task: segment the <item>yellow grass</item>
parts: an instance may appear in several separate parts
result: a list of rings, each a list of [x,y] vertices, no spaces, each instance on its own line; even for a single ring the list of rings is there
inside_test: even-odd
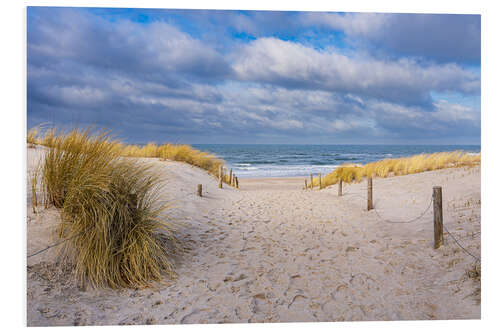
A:
[[[198,150],[188,145],[180,144],[169,144],[157,145],[154,143],[149,143],[143,146],[135,145],[127,145],[118,141],[114,141],[113,144],[119,152],[119,156],[142,158],[159,158],[163,160],[172,160],[187,163],[196,166],[205,170],[214,176],[218,177],[219,166],[224,165],[224,161],[211,154]],[[37,126],[28,131],[27,141],[31,144],[41,144],[51,148],[54,144],[54,139],[56,134],[54,129],[47,129],[42,137]],[[224,177],[223,182],[230,183],[229,177]]]
[[[219,166],[224,164],[224,161],[219,159],[215,156],[198,150],[188,145],[176,144],[171,144],[157,145],[153,143],[149,143],[142,147],[135,145],[121,145],[121,156],[134,157],[158,158],[165,160],[179,161],[193,165],[203,169],[207,171],[214,176],[218,176],[218,172]]]
[[[34,127],[30,129],[27,134],[27,143],[30,144],[35,145],[33,144],[38,144],[38,139],[39,129],[38,127]]]
[[[140,287],[149,286],[152,281],[158,281],[164,276],[173,276],[171,257],[176,248],[176,244],[171,225],[163,215],[166,207],[161,201],[159,195],[162,184],[159,173],[150,167],[133,160],[120,157],[122,151],[119,142],[112,141],[107,133],[91,135],[89,131],[76,129],[68,134],[57,133],[51,129],[42,141],[50,144],[40,168],[40,178],[45,204],[50,204],[61,209],[61,222],[59,228],[59,238],[68,240],[63,248],[65,254],[71,258],[75,266],[75,273],[80,280],[87,280],[95,286],[124,287]]]
[[[394,159],[385,159],[380,161],[369,163],[363,166],[349,165],[343,165],[322,178],[322,187],[324,187],[335,184],[340,180],[347,183],[355,182],[359,182],[365,177],[383,177],[404,175],[448,168],[480,165],[481,159],[481,154],[475,155],[466,153],[462,151],[454,151],[452,152],[444,152],[429,154],[423,154],[415,155],[410,157]],[[313,185],[318,187],[319,181],[317,177],[313,179]]]

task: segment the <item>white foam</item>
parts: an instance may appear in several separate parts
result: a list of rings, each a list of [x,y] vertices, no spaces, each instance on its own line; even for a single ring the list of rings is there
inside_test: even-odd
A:
[[[307,177],[311,174],[317,175],[319,173],[325,175],[336,169],[340,165],[275,165],[268,164],[264,165],[261,165],[249,167],[233,167],[233,172],[240,177],[245,178],[274,177]]]

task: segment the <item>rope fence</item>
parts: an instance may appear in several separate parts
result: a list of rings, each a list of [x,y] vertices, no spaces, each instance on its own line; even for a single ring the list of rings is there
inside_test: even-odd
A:
[[[421,214],[414,218],[406,221],[394,221],[386,219],[383,218],[379,213],[376,207],[378,206],[376,205],[375,204],[374,210],[376,214],[382,222],[393,224],[405,224],[417,222],[420,219],[428,212],[433,202],[433,199],[431,198],[427,207]]]
[[[79,236],[83,234],[84,233],[83,231],[79,233],[63,240],[49,246],[30,255],[27,256],[27,258],[30,258],[46,251],[50,249],[51,248],[55,247],[64,243]]]
[[[387,219],[381,216],[376,204],[372,205],[373,186],[372,178],[367,178],[367,188],[360,189],[366,193],[367,193],[367,197],[363,197],[360,193],[354,193],[350,191],[344,191],[342,182],[338,182],[338,196],[355,196],[367,201],[367,211],[374,210],[377,217],[381,222],[392,224],[407,224],[416,222],[423,218],[427,214],[434,202],[434,230],[435,240],[434,244],[436,249],[443,245],[443,229],[462,250],[468,255],[475,259],[476,263],[481,258],[473,254],[463,246],[460,242],[446,227],[443,222],[442,195],[440,186],[434,187],[433,189],[433,193],[426,208],[417,216],[409,220],[398,221]],[[472,238],[481,233],[480,231],[472,234],[471,238]],[[306,182],[306,190],[307,188],[307,180]]]

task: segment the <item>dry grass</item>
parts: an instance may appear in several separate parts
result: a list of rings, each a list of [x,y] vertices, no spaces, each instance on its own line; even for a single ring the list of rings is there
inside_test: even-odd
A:
[[[115,140],[112,145],[119,151],[119,156],[142,158],[159,158],[182,162],[190,164],[206,170],[213,176],[218,177],[218,172],[219,166],[224,165],[224,161],[211,154],[200,151],[188,145],[178,144],[169,144],[157,145],[154,143],[149,143],[143,146],[135,145],[127,145]],[[54,146],[56,133],[55,129],[48,129],[41,135],[40,127],[35,127],[30,129],[27,136],[27,140],[29,144],[40,144],[49,147]],[[228,177],[224,177],[224,182],[229,184],[230,182]]]
[[[63,251],[73,260],[77,277],[81,280],[88,280],[93,286],[126,287],[145,287],[165,276],[172,276],[171,254],[161,238],[167,238],[168,245],[175,245],[175,239],[172,234],[172,228],[162,215],[167,207],[160,202],[159,193],[162,183],[158,173],[149,166],[130,159],[120,157],[122,151],[119,143],[110,139],[107,132],[92,136],[88,130],[84,131],[76,129],[68,134],[61,134],[52,129],[42,140],[49,148],[41,165],[40,176],[44,201],[61,209],[61,222],[58,235],[64,239],[69,238]]]
[[[153,143],[149,143],[142,147],[135,145],[121,145],[121,156],[132,157],[161,158],[163,160],[169,160],[183,162],[196,166],[205,170],[214,176],[218,176],[218,172],[219,166],[224,164],[224,161],[219,159],[215,156],[198,150],[188,145],[172,144],[157,145]],[[223,180],[227,183],[227,179]]]
[[[343,165],[338,168],[329,174],[322,178],[322,186],[324,187],[335,184],[341,179],[343,182],[350,183],[354,181],[359,182],[365,177],[380,177],[384,178],[390,176],[406,175],[428,171],[450,168],[479,165],[481,161],[481,155],[472,155],[458,150],[453,152],[445,152],[429,154],[423,154],[415,155],[410,157],[394,159],[385,159],[380,161],[369,163],[363,166],[351,165]],[[318,178],[314,178],[313,181],[314,187],[319,185]]]
[[[30,129],[27,134],[27,143],[33,145],[38,144],[39,127],[34,127]]]

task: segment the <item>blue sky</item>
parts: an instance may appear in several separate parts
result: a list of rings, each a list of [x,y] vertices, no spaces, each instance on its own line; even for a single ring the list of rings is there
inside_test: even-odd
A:
[[[381,14],[359,13],[180,10],[28,7],[27,22],[27,97],[28,127],[52,121],[57,127],[68,128],[74,124],[111,129],[116,136],[127,142],[237,143],[396,144],[480,144],[481,45],[480,15]]]

